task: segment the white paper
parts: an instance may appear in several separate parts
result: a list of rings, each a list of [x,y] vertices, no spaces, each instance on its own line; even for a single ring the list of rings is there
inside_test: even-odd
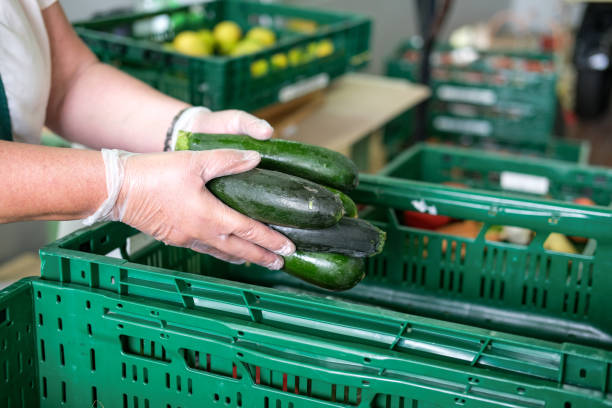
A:
[[[506,171],[503,171],[500,176],[500,184],[502,189],[506,190],[543,195],[548,194],[550,183],[549,179],[545,177],[526,174]]]

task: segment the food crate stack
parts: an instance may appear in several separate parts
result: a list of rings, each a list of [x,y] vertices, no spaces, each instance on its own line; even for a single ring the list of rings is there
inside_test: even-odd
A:
[[[354,14],[314,10],[293,6],[238,0],[215,0],[196,5],[152,12],[105,18],[75,24],[76,31],[101,61],[111,64],[167,94],[195,105],[202,105],[214,110],[231,108],[253,110],[278,102],[286,102],[305,94],[326,87],[330,80],[348,71],[363,67],[369,59],[370,20]]]
[[[553,138],[557,105],[556,88],[558,74],[552,54],[532,52],[500,51],[477,51],[471,48],[454,49],[443,43],[431,55],[431,77],[432,97],[428,105],[427,120],[427,134],[439,139],[489,148],[497,144],[502,149],[556,157],[555,149],[547,147]],[[413,38],[399,47],[387,62],[387,75],[415,81],[419,79],[420,57],[420,42]],[[414,120],[412,112],[408,112],[390,123],[386,130],[386,138],[391,149],[396,151],[410,136]]]
[[[381,254],[366,259],[366,277],[355,288],[332,293],[290,275],[251,265],[234,265],[185,249],[145,239],[134,229],[119,223],[103,223],[77,232],[41,249],[42,277],[25,280],[0,293],[0,358],[3,368],[0,390],[5,406],[35,406],[192,407],[415,407],[612,407],[612,322],[608,313],[612,260],[612,211],[609,207],[612,177],[609,170],[540,159],[509,166],[516,158],[500,155],[488,157],[480,153],[453,156],[450,149],[429,147],[398,158],[381,175],[361,175],[359,185],[349,194],[363,208],[358,216],[387,232],[387,242]],[[406,212],[448,217],[450,221],[469,220],[477,226],[477,235],[467,237],[404,223]],[[518,194],[499,191],[500,171],[523,172],[539,190]],[[533,239],[523,244],[490,239],[487,234],[494,225],[530,229]],[[587,238],[573,253],[544,247],[552,233]],[[599,205],[587,206],[555,199],[570,200],[586,194]],[[548,192],[537,177],[549,179]]]

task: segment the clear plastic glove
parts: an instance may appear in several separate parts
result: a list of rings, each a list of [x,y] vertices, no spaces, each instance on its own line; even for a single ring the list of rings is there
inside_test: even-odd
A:
[[[84,221],[88,225],[101,220],[122,221],[169,245],[185,247],[234,263],[251,262],[273,269],[281,269],[284,260],[276,254],[286,256],[295,252],[295,245],[284,236],[226,206],[204,187],[210,179],[253,169],[261,159],[257,152],[230,150],[216,150],[201,152],[179,152],[137,155],[113,150],[102,150],[105,164],[108,198],[94,214]],[[179,130],[208,133],[222,133],[245,134],[260,140],[272,137],[273,129],[267,122],[242,111],[232,110],[214,112],[202,107],[193,107],[186,111],[176,123],[174,137]],[[174,140],[170,146],[174,149]]]
[[[191,132],[206,133],[243,134],[248,135],[256,139],[262,140],[269,139],[273,133],[273,128],[264,120],[258,118],[243,111],[237,110],[228,110],[213,112],[206,108],[202,107],[192,107],[183,113],[175,125],[170,146],[170,150],[174,150],[179,131],[183,130]]]
[[[234,263],[249,261],[271,269],[281,269],[284,261],[279,255],[289,255],[295,251],[295,245],[285,237],[262,224],[226,206],[204,187],[213,178],[246,171],[255,167],[261,161],[258,152],[222,149],[201,152],[190,151],[150,154],[134,154],[113,150],[103,150],[110,202],[115,195],[117,200],[107,207],[103,205],[86,223],[105,219],[124,222],[169,245],[185,247]]]

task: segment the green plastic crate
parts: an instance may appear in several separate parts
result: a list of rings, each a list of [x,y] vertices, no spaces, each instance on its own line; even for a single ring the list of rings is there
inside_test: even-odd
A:
[[[167,300],[150,300],[134,294],[118,293],[76,285],[28,278],[0,292],[0,360],[1,364],[0,403],[5,407],[138,407],[157,408],[180,407],[280,407],[443,408],[453,406],[492,407],[609,407],[611,353],[573,345],[563,345],[485,331],[379,309],[302,295],[293,295],[274,290],[188,274],[160,274],[161,268],[138,266],[142,274],[124,270],[135,263],[100,264],[100,277],[115,277],[120,292],[149,292]]]
[[[71,401],[89,401],[95,385],[98,399],[120,407],[124,393],[131,408],[135,399],[175,406],[190,406],[191,397],[185,394],[185,382],[191,379],[194,389],[207,391],[196,399],[199,406],[215,406],[230,398],[228,405],[237,406],[237,391],[244,406],[271,407],[280,406],[437,407],[599,407],[612,406],[612,321],[607,310],[612,281],[608,273],[612,265],[612,210],[490,192],[454,188],[384,176],[362,175],[359,187],[351,194],[356,201],[370,207],[361,215],[387,231],[389,237],[383,254],[367,260],[367,277],[352,290],[333,294],[316,288],[286,274],[253,266],[233,265],[184,249],[168,247],[158,242],[137,244],[134,230],[117,222],[83,229],[41,250],[43,281],[34,281],[34,288],[49,288],[35,312],[51,323],[36,338],[50,345],[44,352],[53,357],[42,377],[53,378],[53,391],[59,393],[74,377],[56,369],[60,339],[54,326],[61,313],[55,296],[60,295],[69,320],[79,328],[66,338],[85,371],[76,377],[88,383],[70,388]],[[443,214],[482,221],[486,225],[515,225],[536,230],[536,237],[529,246],[486,241],[482,232],[477,239],[458,238],[399,225],[395,210],[422,208],[423,203]],[[596,251],[575,255],[543,250],[542,243],[551,231],[597,239]],[[210,376],[193,369],[190,357],[181,356],[182,350],[208,350],[212,360],[226,359],[214,384],[202,382]],[[86,364],[93,343],[109,368],[94,379]],[[147,358],[151,340],[163,343],[170,362]],[[122,349],[120,337],[124,332],[131,344],[144,340],[140,357]],[[150,387],[139,382],[144,367],[159,381]],[[93,339],[87,335],[88,319],[95,319]],[[119,248],[122,258],[104,256]],[[93,314],[82,306],[90,298]],[[235,365],[240,379],[231,378]],[[126,379],[119,378],[126,362]]]
[[[552,138],[556,113],[556,86],[558,75],[552,54],[496,50],[478,52],[478,58],[469,63],[460,64],[450,55],[465,55],[466,50],[454,50],[445,43],[436,48],[432,56],[432,97],[428,112],[428,130],[430,134],[453,136],[465,135],[515,143],[545,143]],[[419,75],[420,44],[412,40],[402,43],[387,62],[387,75],[416,81]],[[410,125],[410,118],[408,114],[403,117],[404,124]]]
[[[308,92],[323,87],[332,79],[350,70],[362,67],[369,61],[370,20],[355,14],[315,10],[286,5],[237,0],[217,0],[194,6],[177,8],[148,13],[134,14],[77,23],[74,28],[85,42],[102,61],[114,65],[165,93],[195,105],[203,105],[215,110],[231,108],[252,110],[278,102],[284,102]],[[255,25],[267,26],[281,35],[276,45],[256,53],[239,57],[192,57],[164,49],[160,41],[171,41],[175,34],[185,29],[212,28],[217,22],[230,19],[237,22],[244,31]],[[293,49],[305,50],[310,43],[324,39],[333,41],[335,51],[327,57],[302,61],[298,66],[289,65],[286,69],[269,69],[268,74],[255,78],[251,74],[250,67],[253,62],[262,59],[269,60],[275,54],[281,52],[286,54]],[[134,28],[154,18],[165,18],[169,27],[165,32],[155,34],[136,36]],[[311,34],[299,34],[287,32],[287,21],[298,18],[313,21],[318,24],[318,30]]]
[[[535,144],[523,143],[517,144],[500,141],[484,140],[467,136],[437,137],[435,136],[428,140],[432,144],[440,144],[444,146],[458,146],[464,148],[472,148],[483,150],[489,152],[507,154],[509,153],[526,157],[539,157],[563,161],[580,164],[587,164],[589,160],[590,150],[590,144],[588,141],[575,139],[553,139],[545,144]]]
[[[387,176],[431,183],[458,182],[473,188],[495,191],[502,191],[553,198],[558,200],[569,201],[582,197],[588,197],[599,205],[606,206],[612,204],[612,169],[534,157],[518,157],[514,155],[489,152],[465,148],[425,144],[418,144],[401,154],[379,173]]]

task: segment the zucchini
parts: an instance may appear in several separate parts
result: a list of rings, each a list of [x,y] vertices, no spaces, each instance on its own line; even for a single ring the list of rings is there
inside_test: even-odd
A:
[[[261,141],[243,135],[209,134],[181,132],[176,144],[176,150],[209,150],[222,148],[258,151],[261,155],[260,168],[278,171],[304,178],[320,184],[327,185],[342,190],[348,190],[356,187],[358,180],[358,169],[353,162],[340,153],[321,147],[286,140],[276,139]]]
[[[284,258],[285,264],[283,270],[288,273],[307,282],[323,288],[335,291],[340,291],[349,289],[353,287],[363,279],[365,275],[365,263],[363,258],[356,258],[338,254],[310,252],[304,252],[298,251],[292,255]]]
[[[299,251],[310,251],[336,253],[357,257],[363,257],[375,255],[382,251],[386,237],[386,233],[368,222],[360,219],[343,217],[336,225],[328,228],[317,230],[310,230],[300,229],[271,225],[272,228],[281,233],[291,240]]]
[[[208,182],[207,186],[212,193],[228,206],[252,218],[265,223],[304,229],[316,229],[325,228],[335,225],[341,218],[344,212],[342,203],[338,197],[324,187],[310,181],[290,175],[274,171],[261,169],[253,169],[246,172],[216,178]]]
[[[331,187],[325,187],[339,197],[342,202],[344,209],[344,214],[346,217],[357,218],[358,216],[358,210],[356,205],[350,197],[344,193],[338,190]]]

